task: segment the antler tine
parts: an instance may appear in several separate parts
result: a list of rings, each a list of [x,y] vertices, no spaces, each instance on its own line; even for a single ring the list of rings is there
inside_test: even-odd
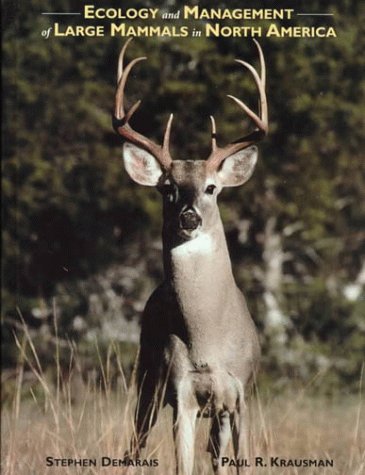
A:
[[[130,62],[122,73],[118,85],[115,100],[115,115],[118,119],[122,119],[126,116],[124,109],[124,91],[127,80],[130,72],[134,65],[143,60],[148,59],[145,57],[139,57]],[[134,105],[133,105],[128,114],[128,119],[131,117],[138,107],[141,101],[139,101]],[[132,109],[134,111],[131,113]]]
[[[170,155],[169,151],[170,139],[171,127],[173,119],[173,114],[170,114],[166,127],[164,136],[163,143],[162,152],[164,157],[168,158]]]
[[[254,43],[255,43],[259,53],[260,64],[260,68],[261,72],[260,77],[263,88],[265,91],[266,85],[266,66],[262,49],[259,43],[256,39],[253,39]]]
[[[216,125],[215,120],[213,116],[210,116],[212,130],[211,137],[211,141],[212,153],[214,153],[217,149],[216,130]]]
[[[140,57],[134,59],[124,68],[124,57],[128,46],[132,39],[131,37],[125,43],[120,53],[118,62],[117,83],[117,89],[115,97],[115,107],[113,121],[113,125],[116,132],[128,141],[140,146],[152,154],[166,170],[170,168],[172,160],[169,150],[169,145],[172,120],[172,114],[170,115],[164,135],[163,146],[161,146],[134,130],[130,125],[129,121],[140,105],[142,101],[138,100],[126,113],[124,106],[124,92],[126,83],[131,70],[139,62],[148,58]]]
[[[133,39],[133,37],[130,37],[125,43],[122,48],[119,55],[118,64],[117,80],[117,84],[119,84],[120,79],[122,75],[124,66],[124,56],[129,44]]]
[[[258,42],[254,40],[258,50],[260,62],[260,76],[252,65],[240,59],[234,60],[250,71],[255,81],[259,94],[259,115],[250,109],[244,102],[232,95],[227,96],[235,102],[249,117],[256,125],[256,130],[232,143],[222,148],[217,146],[215,137],[216,133],[214,118],[213,120],[211,116],[212,124],[212,150],[208,160],[208,167],[217,168],[223,160],[232,154],[262,139],[268,132],[268,111],[266,94],[265,90],[266,78],[266,69],[264,57],[262,50]]]

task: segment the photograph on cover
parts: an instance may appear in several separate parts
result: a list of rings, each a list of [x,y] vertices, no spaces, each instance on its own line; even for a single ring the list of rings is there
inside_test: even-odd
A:
[[[21,2],[2,1],[3,50],[2,299],[2,473],[9,475],[145,474],[150,475],[307,474],[356,475],[365,471],[365,434],[363,392],[365,342],[364,183],[364,36],[361,21],[365,11],[360,1],[266,1],[44,0]]]

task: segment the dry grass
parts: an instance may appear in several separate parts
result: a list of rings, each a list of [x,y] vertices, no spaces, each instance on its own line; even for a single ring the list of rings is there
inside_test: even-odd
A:
[[[100,467],[100,461],[103,456],[122,459],[133,427],[132,418],[135,397],[132,387],[128,388],[120,365],[120,383],[116,389],[111,389],[110,376],[110,357],[104,363],[100,357],[102,379],[99,383],[82,384],[76,374],[65,382],[62,377],[57,347],[55,358],[57,377],[56,384],[49,382],[49,376],[44,372],[29,334],[25,333],[23,341],[17,341],[20,355],[13,401],[2,413],[2,471],[3,475],[84,474],[123,474],[125,469],[118,467]],[[359,475],[365,473],[365,430],[362,411],[361,397],[349,397],[334,401],[309,397],[305,388],[283,396],[262,400],[257,393],[251,403],[252,433],[252,455],[268,460],[273,456],[283,458],[334,459],[334,468],[284,468],[270,467],[253,469],[254,474],[318,474]],[[164,409],[151,435],[144,458],[159,458],[158,468],[133,469],[129,473],[160,474],[165,475],[174,474],[174,461],[170,409]],[[207,441],[207,420],[201,420],[199,424],[196,448],[195,475],[211,475],[210,461],[205,449]],[[97,459],[98,467],[47,467],[45,459],[49,456],[56,458],[78,458]],[[27,385],[25,367],[30,368],[38,384]],[[247,468],[242,473],[249,473]]]

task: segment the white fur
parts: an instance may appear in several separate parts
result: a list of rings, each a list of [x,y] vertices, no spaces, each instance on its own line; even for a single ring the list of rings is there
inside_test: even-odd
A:
[[[198,236],[174,248],[172,252],[173,257],[177,257],[186,258],[192,257],[197,254],[203,255],[207,254],[211,254],[213,250],[213,242],[212,237],[208,234],[204,233],[200,233]]]

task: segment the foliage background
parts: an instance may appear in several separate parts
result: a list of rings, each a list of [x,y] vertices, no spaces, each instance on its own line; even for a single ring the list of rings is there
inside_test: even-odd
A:
[[[3,0],[3,8],[3,249],[3,297],[2,322],[4,375],[11,374],[18,358],[13,336],[24,319],[39,347],[42,359],[52,372],[56,313],[60,338],[78,346],[81,378],[87,378],[95,363],[95,340],[103,351],[111,340],[120,345],[127,369],[131,364],[138,339],[138,317],[151,290],[162,277],[160,233],[161,219],[158,192],[132,184],[122,167],[120,139],[112,131],[111,118],[117,57],[124,38],[42,38],[40,32],[51,24],[41,11],[80,11],[83,2],[68,0],[17,2]],[[295,1],[296,11],[333,12],[334,19],[305,18],[296,24],[335,23],[339,38],[261,39],[267,61],[271,132],[267,141],[260,146],[260,160],[253,178],[242,188],[222,192],[221,208],[237,281],[245,293],[262,338],[263,349],[262,378],[277,391],[290,380],[308,381],[319,372],[325,375],[314,389],[331,394],[335,391],[353,391],[359,379],[365,349],[364,292],[364,91],[364,5],[359,1],[343,0],[322,5],[318,0]],[[169,112],[175,113],[172,140],[175,158],[205,158],[209,150],[209,114],[215,115],[222,144],[242,134],[242,116],[225,97],[227,93],[239,96],[255,106],[256,92],[252,79],[233,62],[236,56],[256,63],[256,51],[249,39],[231,38],[136,38],[130,47],[129,58],[146,54],[149,61],[138,66],[128,85],[129,99],[144,98],[135,120],[135,128],[160,141]],[[182,6],[181,0],[125,3],[109,0],[98,4],[113,7],[167,7],[172,11]],[[241,1],[219,2],[220,7],[242,8]],[[278,7],[277,2],[262,1],[260,7]],[[211,2],[201,1],[200,6],[212,7]],[[257,2],[245,2],[245,7],[257,6]]]

